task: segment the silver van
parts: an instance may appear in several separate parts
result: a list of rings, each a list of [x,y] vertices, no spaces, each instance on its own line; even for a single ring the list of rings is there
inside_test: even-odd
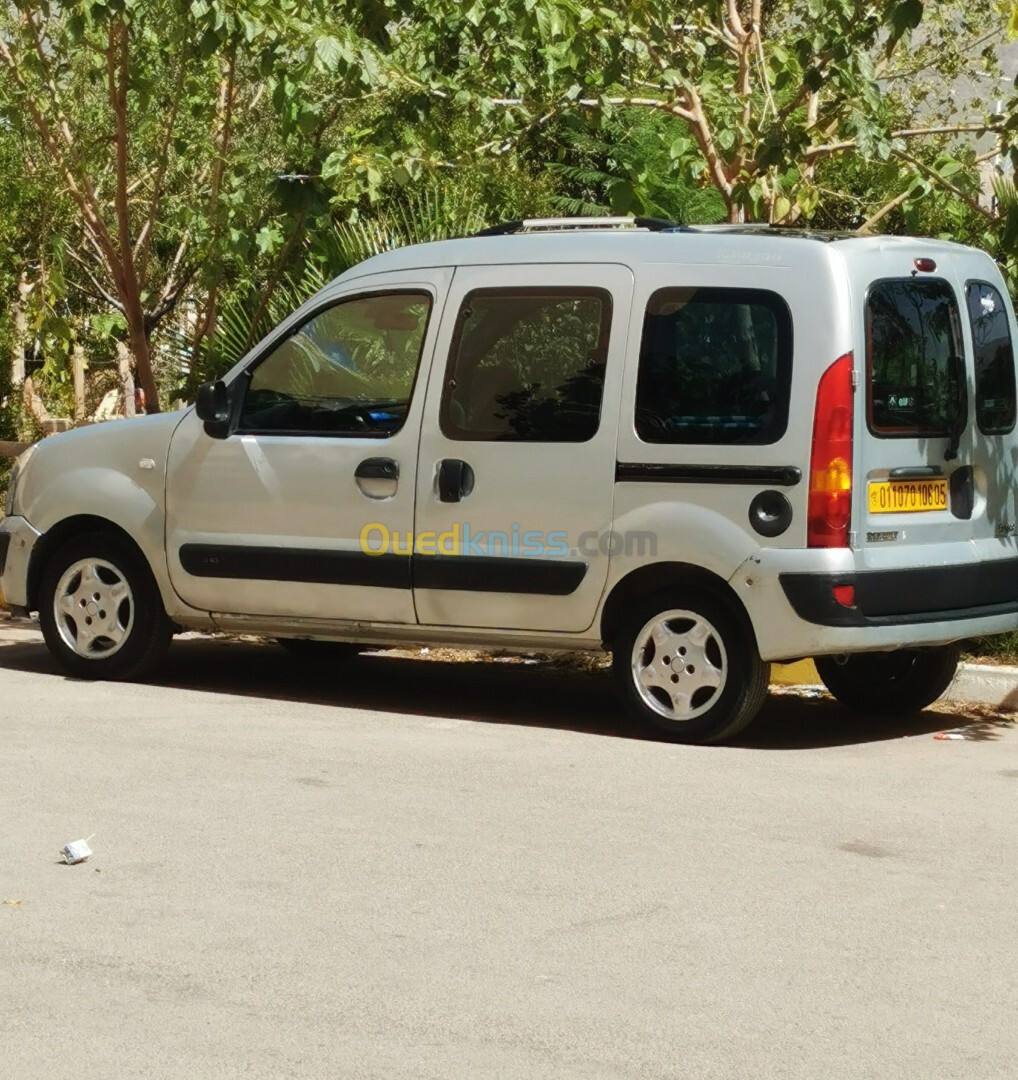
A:
[[[185,411],[90,427],[47,439],[19,459],[0,526],[0,581],[9,605],[39,613],[47,644],[68,671],[87,678],[139,678],[182,627],[270,635],[300,653],[340,661],[366,646],[414,642],[524,649],[610,650],[621,696],[628,710],[678,741],[709,742],[731,737],[750,721],[764,701],[771,662],[813,656],[830,692],[850,707],[880,714],[922,708],[941,694],[954,676],[960,640],[1018,627],[1014,316],[1001,275],[988,255],[962,246],[912,238],[842,236],[749,227],[682,228],[652,221],[585,220],[514,222],[474,237],[401,249],[368,260],[331,282]]]

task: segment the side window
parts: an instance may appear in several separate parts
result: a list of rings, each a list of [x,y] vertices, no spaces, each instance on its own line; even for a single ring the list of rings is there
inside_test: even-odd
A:
[[[382,293],[345,300],[311,317],[253,367],[237,430],[244,432],[345,435],[382,438],[395,434],[405,423],[431,309],[431,297],[425,293]]]
[[[980,430],[986,434],[1001,434],[1009,432],[1014,428],[1016,416],[1016,385],[1013,348],[1005,302],[996,288],[988,283],[974,282],[968,284],[966,296],[974,349],[976,393],[976,415]]]
[[[908,279],[877,281],[869,291],[866,311],[869,399],[869,426],[874,433],[888,437],[942,436],[949,434],[960,405],[951,366],[963,353],[958,307],[952,286],[942,279]]]
[[[598,428],[611,319],[611,296],[605,290],[590,288],[508,288],[476,290],[465,297],[459,314],[443,394],[440,417],[442,431],[450,439],[480,441],[583,442],[593,437]]]
[[[791,376],[792,326],[790,311],[781,296],[765,290],[714,288],[665,288],[654,293],[648,302],[642,337],[637,388],[635,427],[640,440],[651,443],[708,444],[768,444],[779,440],[787,428]]]

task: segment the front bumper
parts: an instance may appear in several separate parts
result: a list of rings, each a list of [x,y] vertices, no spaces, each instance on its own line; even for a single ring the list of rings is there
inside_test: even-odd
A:
[[[28,605],[28,586],[29,570],[32,553],[41,534],[30,525],[23,517],[13,516],[0,519],[0,591],[6,604],[13,609],[26,609]]]

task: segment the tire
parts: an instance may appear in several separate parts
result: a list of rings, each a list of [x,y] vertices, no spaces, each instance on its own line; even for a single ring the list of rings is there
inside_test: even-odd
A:
[[[40,583],[39,612],[42,631],[51,654],[75,677],[97,680],[126,680],[140,678],[162,658],[172,638],[173,626],[167,618],[159,591],[148,564],[132,544],[111,533],[95,532],[74,537],[61,546],[45,565]]]
[[[293,656],[303,662],[318,664],[335,663],[345,663],[357,657],[366,647],[356,643],[311,639],[297,639],[279,638],[276,642]]]
[[[906,715],[922,710],[941,696],[953,680],[959,662],[960,646],[949,645],[929,648],[879,653],[854,654],[843,659],[827,656],[815,658],[815,666],[825,686],[838,701],[854,711],[879,716]]]
[[[656,594],[633,605],[612,641],[612,668],[622,700],[630,716],[657,729],[673,741],[697,744],[715,743],[733,737],[753,720],[766,698],[770,666],[761,660],[753,637],[726,603],[708,590],[678,587]]]

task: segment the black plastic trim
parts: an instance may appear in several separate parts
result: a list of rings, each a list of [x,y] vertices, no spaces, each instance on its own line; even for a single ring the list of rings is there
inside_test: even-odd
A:
[[[557,559],[531,559],[511,557],[465,556],[415,556],[413,562],[414,587],[425,589],[566,596],[576,592],[586,573],[588,564]]]
[[[943,469],[937,466],[917,466],[915,467],[899,467],[891,469],[888,474],[890,479],[913,479],[936,478],[943,478],[944,474]]]
[[[372,555],[362,552],[196,544],[186,544],[180,548],[180,561],[183,569],[194,577],[278,581],[409,589],[413,586],[428,589],[565,596],[574,593],[586,575],[587,564],[582,562],[504,557],[468,556],[413,556],[411,581],[411,556],[383,553]]]
[[[513,219],[508,221],[502,222],[482,229],[471,235],[474,237],[488,237],[514,234],[522,230],[525,225],[524,219]]]
[[[11,540],[11,533],[0,533],[0,576],[2,576],[6,569],[6,563],[9,551]]]
[[[862,627],[937,622],[1018,613],[1018,558],[962,565],[839,574],[784,573],[778,577],[791,606],[801,618],[816,625],[836,627]],[[834,599],[833,586],[850,585],[855,587],[855,606],[847,609]]]
[[[801,470],[794,466],[681,465],[651,463],[632,463],[616,462],[616,482],[652,482],[755,485],[793,487],[801,481]]]
[[[308,583],[368,586],[407,589],[411,587],[410,556],[387,553],[372,555],[363,552],[226,545],[186,544],[181,547],[179,555],[183,570],[195,577],[299,582]]]

